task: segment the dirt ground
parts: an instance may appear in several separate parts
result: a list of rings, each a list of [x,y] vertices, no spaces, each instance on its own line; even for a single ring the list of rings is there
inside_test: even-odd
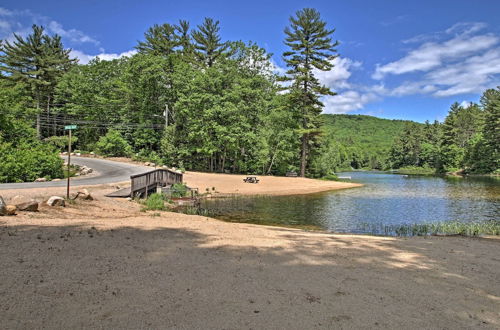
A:
[[[106,198],[104,194],[115,189],[114,184],[89,188],[96,201],[79,201],[64,208],[50,208],[44,205],[38,213],[23,212],[14,217],[0,217],[0,329],[32,328],[66,329],[70,328],[163,329],[302,329],[324,328],[347,329],[500,329],[500,239],[484,238],[438,237],[409,239],[351,235],[336,235],[285,228],[229,223],[204,217],[152,211],[143,213],[135,202]],[[286,178],[262,178],[262,185],[238,184],[239,176],[220,176],[215,185],[209,175],[187,173],[186,179],[191,186],[215,186],[219,192],[260,193],[251,190],[262,186],[269,193],[300,190],[298,182],[309,192],[331,182]],[[63,188],[23,191],[23,195],[42,199],[51,194],[63,194]],[[0,191],[7,200],[21,191]]]

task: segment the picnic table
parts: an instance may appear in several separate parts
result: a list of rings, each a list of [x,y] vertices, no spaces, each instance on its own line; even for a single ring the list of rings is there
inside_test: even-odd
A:
[[[255,176],[247,176],[243,181],[247,183],[258,183],[259,181],[259,179]]]

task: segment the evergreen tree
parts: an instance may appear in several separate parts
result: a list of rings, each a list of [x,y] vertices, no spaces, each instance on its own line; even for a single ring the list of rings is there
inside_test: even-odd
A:
[[[60,36],[50,36],[44,33],[43,26],[32,25],[33,32],[25,38],[14,33],[15,40],[11,43],[8,41],[1,45],[0,52],[0,70],[4,79],[14,84],[22,83],[27,89],[35,103],[35,107],[37,110],[37,133],[40,138],[40,118],[41,106],[45,105],[48,117],[50,113],[50,108],[53,97],[55,87],[59,79],[76,61],[75,59],[70,59],[69,54],[71,50],[63,47]]]
[[[292,81],[291,90],[291,98],[300,113],[301,129],[301,154],[300,175],[305,176],[310,144],[319,131],[320,123],[319,118],[323,105],[320,100],[321,95],[335,95],[328,87],[322,86],[314,75],[314,69],[328,71],[333,68],[332,60],[337,56],[335,47],[339,44],[330,37],[335,31],[326,29],[326,22],[322,20],[318,11],[309,7],[296,12],[295,17],[290,17],[290,26],[285,28],[286,39],[285,44],[291,49],[283,53],[286,63],[289,68],[286,79]]]
[[[165,24],[159,25],[156,24],[148,29],[145,33],[145,41],[139,42],[136,48],[140,53],[156,55],[165,56],[169,55],[174,52],[176,47],[180,46],[180,41],[178,36],[176,34],[176,26],[166,23]]]
[[[227,43],[222,43],[219,33],[220,28],[219,25],[219,21],[215,21],[211,18],[205,18],[203,24],[197,26],[199,29],[192,32],[192,36],[194,43],[195,55],[199,61],[208,67],[212,67],[217,60],[218,59],[225,56],[228,47]]]
[[[490,168],[492,171],[500,168],[500,86],[495,89],[490,89],[485,92],[481,98],[481,102],[484,108],[485,114],[485,122],[483,130],[483,134],[486,144],[490,150],[491,154],[491,163]]]

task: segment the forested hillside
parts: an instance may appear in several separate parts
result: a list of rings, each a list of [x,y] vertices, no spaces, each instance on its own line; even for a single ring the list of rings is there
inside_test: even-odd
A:
[[[392,146],[396,137],[403,131],[405,125],[411,121],[384,119],[366,115],[326,114],[322,116],[325,134],[330,141],[336,142],[344,147],[351,154],[351,167],[360,168],[366,167],[382,169],[388,166],[387,161]]]

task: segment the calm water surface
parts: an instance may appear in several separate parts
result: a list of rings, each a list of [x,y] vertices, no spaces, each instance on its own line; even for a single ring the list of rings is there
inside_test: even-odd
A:
[[[381,233],[382,226],[453,221],[497,221],[500,217],[500,182],[498,178],[484,177],[462,178],[450,178],[415,176],[406,176],[376,172],[347,172],[340,175],[351,176],[353,182],[364,183],[363,187],[317,194],[293,196],[277,196],[242,197],[204,201],[203,207],[214,217],[228,221],[267,224],[312,226],[336,232],[355,233]]]

